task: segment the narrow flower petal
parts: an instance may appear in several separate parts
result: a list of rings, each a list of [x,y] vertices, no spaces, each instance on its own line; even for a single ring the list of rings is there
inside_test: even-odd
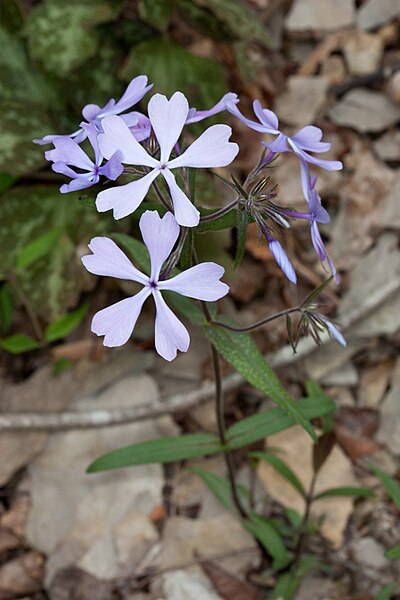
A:
[[[108,161],[105,165],[99,168],[99,174],[104,176],[110,180],[115,180],[123,173],[124,169],[123,165],[121,163],[121,154],[117,151]]]
[[[286,276],[292,283],[297,284],[297,279],[296,274],[282,246],[277,240],[274,240],[269,243],[269,248],[274,257],[275,260],[282,270]]]
[[[331,337],[344,347],[346,347],[347,343],[343,335],[337,326],[328,319],[326,317],[322,317],[322,319],[325,323],[329,333]]]
[[[92,274],[117,278],[135,281],[144,284],[148,283],[148,277],[140,272],[131,262],[124,252],[120,249],[114,241],[105,237],[94,237],[88,245],[93,254],[89,255],[83,256],[81,260],[87,270]]]
[[[227,109],[227,105],[235,105],[240,101],[236,93],[229,92],[223,96],[220,101],[216,103],[213,107],[207,110],[198,110],[194,108],[190,109],[188,116],[186,120],[186,124],[195,123],[217,114]]]
[[[238,153],[240,147],[236,144],[228,141],[232,133],[231,127],[224,125],[214,125],[209,128],[187,148],[185,152],[168,163],[168,168],[175,168],[185,166],[201,168],[212,167],[220,167],[225,166],[231,163]]]
[[[163,164],[167,162],[170,156],[172,150],[179,138],[188,115],[189,107],[186,97],[180,92],[175,92],[169,101],[164,95],[156,94],[150,99],[148,106],[148,113],[153,129],[161,150],[160,157],[160,162]]]
[[[324,159],[320,159],[309,154],[296,145],[291,138],[288,138],[288,142],[297,156],[298,156],[308,163],[313,164],[325,170],[330,171],[334,171],[343,169],[343,165],[340,161],[336,161]]]
[[[245,117],[240,111],[235,104],[231,103],[227,103],[227,110],[234,116],[249,127],[254,130],[263,133],[265,133],[266,130],[264,125],[252,120]]]
[[[183,352],[187,352],[190,342],[190,338],[187,330],[181,322],[167,305],[162,297],[161,293],[156,290],[153,294],[156,307],[155,334],[155,346],[158,353],[167,361],[171,361],[177,356],[177,350]]]
[[[282,133],[280,133],[274,141],[266,143],[262,141],[262,144],[266,146],[269,150],[274,152],[275,153],[280,153],[287,152],[291,151],[287,144],[288,139],[286,135]]]
[[[123,345],[129,340],[141,311],[144,302],[151,292],[149,288],[143,288],[139,293],[132,297],[127,298],[96,313],[93,318],[91,328],[92,332],[99,336],[105,336],[103,342],[104,346],[111,347],[115,347]]]
[[[157,211],[147,211],[141,216],[139,225],[143,240],[149,251],[151,262],[151,273],[150,280],[157,281],[163,264],[170,254],[178,238],[180,229],[172,213],[168,212],[161,218]]]
[[[291,136],[291,140],[298,146],[304,150],[318,153],[330,151],[331,144],[327,142],[320,142],[323,136],[323,132],[320,128],[313,126],[306,126],[297,132],[295,135]]]
[[[67,193],[82,190],[90,187],[95,184],[99,181],[99,175],[86,174],[88,175],[80,175],[75,179],[74,179],[67,184],[63,184],[60,188],[60,193]]]
[[[189,297],[206,301],[215,301],[226,295],[229,291],[229,287],[224,283],[218,280],[224,275],[224,268],[212,262],[205,262],[197,265],[187,270],[168,280],[158,282],[158,289],[170,290]]]
[[[45,152],[45,158],[54,162],[58,162],[60,161],[73,166],[86,170],[91,170],[95,164],[93,162],[77,143],[70,138],[62,136],[64,137],[56,137],[53,142],[54,144],[54,149]]]
[[[126,164],[154,167],[158,165],[158,162],[148,154],[131,133],[128,127],[120,117],[114,115],[103,118],[102,122],[103,134],[99,134],[98,139],[99,147],[102,154],[108,160],[115,152],[120,151],[122,155],[122,162]]]
[[[167,182],[171,195],[174,207],[174,213],[177,223],[182,226],[193,227],[198,225],[200,217],[200,213],[191,202],[184,192],[179,188],[172,172],[167,169],[163,169],[161,172]]]
[[[268,109],[263,109],[259,100],[255,100],[253,103],[253,108],[254,112],[261,123],[265,126],[264,130],[266,133],[277,134],[279,133],[279,121],[277,115],[272,111]]]
[[[154,84],[147,85],[148,77],[143,75],[141,75],[134,78],[129,84],[121,98],[116,103],[113,109],[107,111],[107,114],[118,114],[130,108],[139,102],[148,91],[152,88]]]
[[[122,186],[110,188],[99,193],[96,200],[96,207],[99,212],[104,212],[113,208],[113,215],[115,219],[120,219],[134,212],[141,203],[146,195],[152,182],[158,175],[160,171],[154,170],[141,178]]]

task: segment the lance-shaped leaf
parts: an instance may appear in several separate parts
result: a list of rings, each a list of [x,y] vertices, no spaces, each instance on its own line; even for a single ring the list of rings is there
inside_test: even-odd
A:
[[[384,471],[372,463],[367,462],[369,469],[379,478],[385,489],[387,493],[393,501],[399,511],[400,509],[400,485],[394,478]]]
[[[273,559],[273,567],[276,569],[280,569],[286,566],[290,561],[290,557],[286,549],[284,542],[282,538],[271,521],[271,520],[254,513],[253,512],[250,519],[243,522],[244,527],[259,541]]]
[[[246,243],[248,226],[249,222],[249,217],[248,213],[244,210],[237,209],[237,213],[236,232],[237,232],[236,239],[236,248],[234,264],[234,269],[237,269],[240,265],[243,259]]]
[[[252,452],[250,456],[268,463],[283,477],[294,487],[303,498],[306,498],[306,492],[302,484],[292,469],[281,459],[277,455],[270,451],[271,452]]]

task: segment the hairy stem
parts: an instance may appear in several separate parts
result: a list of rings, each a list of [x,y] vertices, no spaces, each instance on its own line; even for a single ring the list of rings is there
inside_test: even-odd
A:
[[[226,206],[208,215],[204,215],[200,217],[200,223],[212,222],[213,221],[224,215],[236,207],[238,203],[238,199],[237,199]]]
[[[211,319],[211,323],[215,325],[219,326],[225,329],[236,332],[247,332],[252,331],[269,323],[279,318],[302,310],[302,306],[297,306],[292,308],[281,311],[254,323],[247,326],[239,327],[241,326],[234,326],[218,321]]]

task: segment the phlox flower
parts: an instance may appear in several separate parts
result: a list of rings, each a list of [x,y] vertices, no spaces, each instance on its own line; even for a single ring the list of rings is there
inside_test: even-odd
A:
[[[172,214],[168,212],[161,219],[157,211],[146,211],[141,217],[139,225],[144,242],[149,252],[151,264],[150,277],[139,271],[112,240],[104,237],[96,237],[91,240],[89,247],[93,254],[82,257],[82,261],[87,270],[94,274],[118,278],[137,282],[144,287],[135,295],[110,306],[96,313],[92,322],[92,331],[99,336],[104,336],[104,345],[111,347],[120,346],[127,342],[132,333],[144,303],[149,296],[153,297],[156,309],[155,330],[155,346],[157,351],[164,359],[171,361],[177,356],[177,350],[184,352],[188,350],[190,340],[188,331],[168,306],[162,296],[163,291],[170,290],[187,297],[207,301],[215,301],[226,295],[230,288],[220,280],[224,272],[223,267],[211,262],[201,263],[169,279],[163,280],[160,276],[162,265],[170,254],[178,238],[180,229]]]
[[[160,159],[153,158],[136,140],[123,120],[116,116],[106,117],[102,122],[103,133],[98,138],[100,149],[104,157],[109,158],[116,152],[121,152],[123,164],[147,167],[151,169],[146,175],[125,185],[108,189],[99,193],[96,203],[97,209],[101,212],[113,209],[114,218],[119,219],[133,213],[145,197],[153,181],[161,174],[165,179],[173,202],[175,217],[179,225],[191,227],[198,224],[200,215],[198,211],[177,184],[172,170],[181,167],[192,167],[201,168],[226,166],[235,158],[239,149],[237,144],[228,141],[232,129],[226,125],[215,125],[210,127],[181,154],[171,160],[170,155],[180,136],[189,112],[188,101],[182,93],[176,92],[169,100],[161,94],[154,95],[149,101],[148,112],[152,128],[160,149]]]
[[[85,130],[94,152],[94,162],[74,140],[66,136],[56,137],[53,142],[55,149],[45,152],[45,158],[53,162],[52,168],[55,172],[63,174],[71,178],[71,183],[61,185],[60,192],[65,193],[84,189],[96,184],[99,180],[101,175],[109,179],[114,180],[123,172],[123,166],[120,161],[119,153],[115,153],[106,164],[102,166],[103,158],[98,146],[97,139],[97,133],[93,125],[85,125]],[[79,171],[72,170],[71,166],[78,168]]]
[[[267,143],[262,142],[269,150],[275,153],[288,152],[292,151],[300,158],[306,162],[312,164],[329,171],[341,170],[343,165],[340,161],[335,161],[318,158],[310,154],[310,152],[321,153],[328,151],[331,147],[331,143],[321,142],[323,134],[321,129],[314,126],[307,126],[298,131],[295,135],[289,136],[280,131],[278,117],[274,112],[268,109],[263,109],[259,101],[255,100],[253,104],[254,113],[259,120],[259,123],[243,116],[235,104],[228,101],[227,108],[230,112],[248,126],[254,130],[262,133],[266,133],[277,136],[273,142]]]
[[[195,108],[190,108],[188,114],[186,121],[187,126],[189,124],[198,122],[215,115],[227,109],[228,105],[232,106],[237,104],[239,101],[237,94],[232,92],[229,92],[222,97],[213,107],[207,110],[198,110]]]
[[[297,277],[294,269],[281,244],[278,240],[274,239],[268,229],[265,225],[261,225],[261,230],[267,240],[269,249],[276,262],[286,276],[292,283],[297,284]]]
[[[56,138],[63,137],[75,139],[76,143],[81,143],[87,136],[87,129],[82,125],[93,124],[98,131],[101,131],[101,123],[103,118],[110,115],[120,115],[135,136],[140,141],[147,138],[150,133],[148,118],[137,112],[133,112],[126,114],[121,114],[131,108],[140,101],[143,97],[153,86],[153,84],[147,85],[148,78],[142,74],[132,80],[119,100],[110,99],[102,108],[95,104],[89,104],[84,107],[82,114],[87,123],[82,123],[80,128],[68,136],[62,136],[55,134],[47,135],[40,139],[32,140],[37,144],[41,145],[53,143]]]

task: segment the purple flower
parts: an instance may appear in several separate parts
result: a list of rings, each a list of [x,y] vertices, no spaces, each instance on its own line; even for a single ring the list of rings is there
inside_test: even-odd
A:
[[[177,356],[177,350],[184,352],[188,350],[190,339],[187,330],[164,301],[161,291],[170,290],[188,297],[206,301],[215,301],[226,295],[230,288],[220,280],[225,270],[213,262],[201,263],[167,280],[160,279],[160,272],[163,264],[170,254],[178,238],[180,229],[171,213],[166,213],[162,219],[156,211],[146,211],[141,218],[139,224],[143,239],[148,249],[151,262],[151,272],[150,277],[140,272],[112,240],[104,237],[96,237],[91,240],[89,247],[93,254],[82,257],[82,261],[87,270],[93,274],[119,278],[134,281],[143,285],[142,290],[132,297],[127,298],[96,313],[92,322],[92,331],[99,336],[105,335],[103,345],[111,347],[123,345],[130,338],[144,303],[149,296],[153,296],[156,308],[155,331],[155,346],[157,351],[164,359],[171,361]]]
[[[331,321],[327,318],[319,314],[319,318],[323,321],[331,338],[334,339],[340,344],[344,347],[346,347],[347,343],[343,335],[338,327]]]
[[[297,277],[293,267],[288,258],[280,242],[273,238],[267,227],[261,222],[259,222],[260,228],[266,239],[268,243],[269,248],[276,262],[286,276],[292,283],[297,284]]]
[[[105,165],[101,166],[103,159],[98,146],[97,139],[98,134],[92,125],[85,125],[85,130],[94,151],[95,158],[94,161],[89,157],[75,141],[66,136],[56,137],[53,142],[55,149],[45,152],[45,158],[53,162],[52,168],[55,172],[63,174],[73,179],[69,184],[65,184],[61,186],[60,191],[64,193],[75,191],[87,188],[97,183],[102,175],[109,179],[114,180],[124,171],[118,153],[115,153]],[[72,169],[71,166],[81,169],[78,172]]]
[[[189,108],[187,100],[182,93],[176,92],[169,101],[165,96],[158,94],[154,95],[149,102],[148,109],[151,125],[160,147],[160,156],[159,161],[148,154],[132,135],[123,120],[116,116],[106,117],[102,123],[104,133],[98,136],[101,153],[108,159],[119,150],[122,155],[122,163],[147,167],[151,169],[146,175],[125,185],[108,189],[99,193],[96,204],[98,211],[102,212],[113,209],[114,218],[120,219],[134,212],[146,195],[152,182],[161,174],[165,179],[173,202],[175,218],[180,225],[190,227],[198,225],[200,214],[177,183],[171,169],[183,167],[192,167],[201,168],[226,166],[235,158],[239,149],[237,145],[228,141],[231,134],[231,128],[225,125],[215,125],[209,128],[180,155],[170,161],[170,155],[181,133],[187,119]]]
[[[232,106],[236,105],[240,101],[236,93],[229,92],[223,96],[219,102],[215,104],[211,109],[205,110],[200,111],[195,108],[190,108],[187,119],[186,120],[186,124],[196,123],[207,118],[215,115],[227,109],[228,105]]]
[[[148,80],[147,76],[142,75],[133,79],[128,86],[121,98],[117,102],[113,99],[109,100],[103,108],[95,104],[89,104],[84,107],[82,113],[88,124],[92,124],[96,127],[98,131],[101,131],[101,123],[103,118],[110,115],[118,115],[129,109],[140,101],[143,97],[153,86],[153,84],[147,85]],[[144,132],[143,124],[146,117],[140,113],[133,112],[120,117],[128,124],[134,134],[138,133],[138,142],[148,137],[149,133],[144,137],[140,137]],[[40,139],[32,140],[37,144],[41,145],[53,143],[56,138],[64,137],[75,139],[76,143],[81,143],[87,136],[87,131],[82,123],[80,128],[69,136],[47,135]]]
[[[306,126],[292,136],[288,136],[280,131],[278,117],[273,111],[267,109],[263,109],[259,101],[255,100],[253,104],[254,112],[259,120],[259,123],[244,117],[235,104],[228,99],[227,108],[230,112],[248,126],[256,131],[271,134],[277,136],[275,140],[269,143],[263,143],[269,150],[276,153],[293,151],[297,156],[307,162],[315,165],[329,171],[339,170],[342,169],[342,163],[338,161],[325,160],[314,157],[308,152],[320,153],[328,151],[332,147],[330,143],[322,142],[323,131],[315,126]]]

